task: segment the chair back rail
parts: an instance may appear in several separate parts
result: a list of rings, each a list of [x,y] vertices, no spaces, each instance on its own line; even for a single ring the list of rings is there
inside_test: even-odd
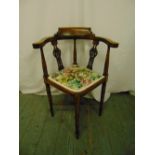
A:
[[[106,44],[107,46],[107,50],[106,55],[103,72],[103,75],[108,78],[109,59],[110,55],[110,48],[117,48],[119,44],[109,39],[104,38],[97,36],[96,37],[94,33],[92,33],[91,28],[87,27],[61,27],[63,28],[59,28],[57,33],[52,37],[48,37],[44,38],[40,41],[33,44],[33,48],[40,48],[41,53],[42,65],[44,76],[45,77],[49,76],[48,75],[48,72],[46,62],[44,55],[43,48],[46,44],[50,42],[53,46],[53,54],[57,61],[58,66],[58,70],[60,70],[64,69],[64,66],[61,57],[61,50],[58,48],[57,43],[58,45],[58,40],[73,40],[74,49],[73,50],[73,64],[77,65],[77,57],[76,40],[79,39],[87,40],[91,40],[93,41],[93,45],[89,52],[89,60],[87,66],[87,68],[92,69],[94,60],[98,53],[97,48],[97,47],[99,44],[99,42],[102,42]]]

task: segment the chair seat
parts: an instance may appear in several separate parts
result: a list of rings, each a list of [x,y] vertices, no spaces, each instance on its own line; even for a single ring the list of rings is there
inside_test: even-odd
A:
[[[48,78],[51,82],[53,84],[56,86],[63,88],[71,92],[75,93],[79,93],[86,90],[87,89],[95,85],[97,86],[99,84],[104,81],[104,76],[101,75],[97,73],[96,72],[84,67],[80,67],[76,65],[69,67],[62,70],[49,76]]]

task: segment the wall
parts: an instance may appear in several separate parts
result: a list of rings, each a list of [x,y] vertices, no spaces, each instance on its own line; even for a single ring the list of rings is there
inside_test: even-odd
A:
[[[134,33],[134,0],[67,0],[63,1],[57,0],[20,0],[20,49],[19,47],[20,57],[20,90],[24,93],[45,93],[45,88],[43,83],[40,56],[39,50],[33,50],[32,43],[45,36],[49,36],[57,31],[58,27],[65,26],[86,26],[91,27],[94,33],[101,36],[110,38],[120,43],[119,48],[111,50],[110,66],[109,71],[109,79],[107,89],[107,93],[106,98],[109,96],[110,92],[117,92],[130,90],[134,90],[134,52],[135,48]],[[48,45],[46,48],[47,51],[46,56],[50,70],[50,72],[56,71],[56,64],[51,52],[52,48]],[[65,53],[62,50],[62,54],[65,58],[65,64],[68,65],[72,62],[70,60],[71,56],[69,52],[71,45],[65,49],[62,44],[63,50],[66,50]],[[94,69],[97,69],[99,72],[103,69],[99,69],[98,65],[104,60],[98,55],[99,61],[95,62]],[[99,100],[99,88],[93,92],[94,97]],[[85,52],[85,61],[87,61],[87,57]]]

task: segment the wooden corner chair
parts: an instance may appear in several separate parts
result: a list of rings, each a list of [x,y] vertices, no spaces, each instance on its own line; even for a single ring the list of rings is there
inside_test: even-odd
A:
[[[79,124],[80,102],[80,97],[86,94],[91,91],[95,88],[100,85],[102,85],[101,90],[101,94],[99,106],[99,116],[101,116],[104,99],[105,92],[107,80],[108,80],[108,70],[109,64],[110,48],[117,48],[119,44],[115,42],[108,39],[97,36],[96,37],[94,33],[92,33],[91,28],[79,27],[61,27],[63,28],[59,28],[57,33],[53,36],[49,37],[47,37],[39,41],[40,42],[33,43],[33,48],[38,49],[36,48],[40,48],[43,73],[44,82],[45,84],[48,97],[51,115],[54,116],[52,97],[50,87],[51,86],[55,87],[60,90],[64,92],[73,96],[75,103],[75,130],[76,138],[79,138]],[[78,66],[77,59],[76,39],[87,40],[92,40],[93,44],[92,47],[89,52],[90,57],[89,58],[88,64],[86,67],[82,67]],[[61,51],[58,47],[57,45],[59,40],[73,40],[74,49],[73,52],[73,64],[74,65],[69,68],[65,68],[63,64],[63,62],[61,58]],[[53,54],[57,61],[58,67],[59,72],[53,75],[49,75],[48,72],[45,58],[43,50],[43,48],[47,43],[51,43],[53,47]],[[92,70],[93,66],[94,59],[98,53],[97,48],[100,42],[105,44],[107,45],[107,49],[105,61],[104,63],[103,74],[101,75]]]

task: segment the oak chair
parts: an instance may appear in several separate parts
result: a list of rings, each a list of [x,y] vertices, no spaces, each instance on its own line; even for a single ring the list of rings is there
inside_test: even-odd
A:
[[[116,48],[118,47],[118,43],[108,39],[97,36],[96,37],[94,33],[92,33],[91,28],[81,27],[63,27],[58,29],[58,32],[54,35],[50,37],[47,37],[39,41],[40,42],[33,43],[33,48],[37,49],[39,48],[40,49],[42,65],[44,82],[45,84],[48,97],[51,115],[54,116],[52,96],[51,93],[50,86],[52,86],[64,92],[73,96],[75,104],[75,133],[77,140],[79,137],[79,124],[80,104],[80,97],[86,94],[91,91],[95,88],[100,85],[102,85],[101,90],[101,94],[99,106],[99,116],[101,116],[102,112],[102,107],[103,107],[106,85],[108,78],[109,59],[110,55],[110,48]],[[81,40],[92,40],[93,45],[92,46],[89,52],[89,60],[87,66],[82,68],[78,66],[77,60],[77,56],[76,41],[80,39]],[[73,40],[73,44],[74,48],[73,53],[73,66],[69,68],[65,68],[63,64],[63,62],[61,58],[61,51],[58,47],[57,45],[59,40]],[[53,47],[53,54],[57,61],[58,67],[59,72],[53,75],[49,75],[48,72],[45,58],[43,48],[47,43],[51,43]],[[106,56],[103,69],[103,73],[104,74],[100,75],[92,70],[94,60],[98,53],[97,48],[100,42],[106,44],[107,46]]]

